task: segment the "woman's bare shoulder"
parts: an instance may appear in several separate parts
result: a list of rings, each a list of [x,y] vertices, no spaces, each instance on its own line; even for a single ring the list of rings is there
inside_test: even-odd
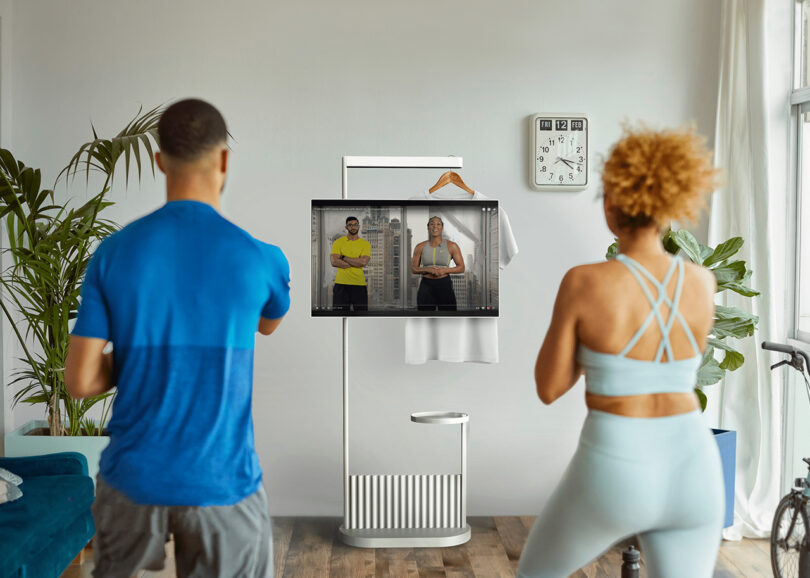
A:
[[[614,260],[605,261],[583,264],[573,267],[566,273],[566,277],[579,283],[588,283],[614,276],[616,272],[621,270],[623,266]]]
[[[580,296],[588,297],[605,285],[603,283],[613,277],[618,269],[615,267],[616,263],[609,261],[605,261],[574,266],[566,272],[561,283],[561,290],[574,292]]]
[[[708,268],[702,265],[697,264],[685,258],[684,261],[686,274],[690,276],[695,280],[699,282],[708,290],[714,293],[716,288],[717,282],[714,273]]]
[[[625,293],[624,288],[633,280],[626,275],[626,267],[616,260],[603,261],[579,265],[571,268],[564,277],[559,291],[567,295],[568,300],[575,302],[589,310],[595,307],[611,307],[618,297]]]

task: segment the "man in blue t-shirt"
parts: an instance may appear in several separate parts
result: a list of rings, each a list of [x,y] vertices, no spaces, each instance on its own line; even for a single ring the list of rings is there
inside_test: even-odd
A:
[[[88,263],[78,315],[71,337],[64,379],[71,396],[81,398],[98,394],[118,386],[109,427],[110,443],[101,456],[94,513],[96,529],[94,576],[130,576],[142,569],[163,568],[165,540],[174,535],[177,576],[272,576],[272,543],[267,501],[254,444],[251,399],[255,331],[268,335],[277,328],[289,307],[289,265],[280,248],[257,240],[218,213],[228,165],[227,130],[221,114],[207,102],[190,98],[167,107],[158,125],[160,148],[154,159],[166,176],[167,204],[103,240]],[[114,351],[103,352],[110,341]]]

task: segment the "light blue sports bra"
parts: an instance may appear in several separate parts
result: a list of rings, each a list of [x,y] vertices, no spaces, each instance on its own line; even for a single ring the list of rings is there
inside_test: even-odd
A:
[[[679,256],[674,257],[664,279],[660,282],[635,260],[623,254],[619,254],[616,259],[625,265],[639,282],[653,309],[620,354],[608,354],[592,350],[579,343],[576,360],[585,370],[587,392],[608,396],[621,396],[657,393],[691,393],[697,382],[697,371],[700,365],[702,356],[691,330],[678,309],[683,284],[684,264]],[[626,357],[627,353],[634,347],[654,318],[658,321],[662,336],[655,360],[639,360]],[[676,318],[680,321],[696,353],[695,357],[675,361],[668,335]],[[672,300],[667,295],[666,288],[676,268],[678,272],[676,287]],[[658,296],[655,300],[641,275],[648,279],[658,291]],[[671,309],[665,323],[659,308],[663,302]],[[667,354],[667,362],[660,361],[665,350]]]

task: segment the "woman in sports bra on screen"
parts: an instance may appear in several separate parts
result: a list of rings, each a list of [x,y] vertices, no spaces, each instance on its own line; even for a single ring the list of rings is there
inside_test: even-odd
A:
[[[451,274],[459,274],[465,272],[465,264],[458,244],[443,238],[443,221],[439,216],[434,216],[429,219],[427,226],[429,239],[418,244],[414,249],[411,266],[411,273],[422,276],[417,293],[417,310],[422,311],[457,311],[457,304]],[[449,267],[451,262],[455,263],[455,267]]]
[[[673,221],[694,221],[718,177],[702,139],[691,130],[657,132],[642,128],[637,131],[628,130],[610,152],[603,171],[604,211],[608,226],[618,239],[620,255],[614,260],[572,268],[562,280],[547,334],[536,361],[535,374],[538,396],[548,405],[563,395],[585,374],[588,413],[576,452],[564,476],[534,524],[520,560],[519,578],[567,577],[624,537],[638,535],[649,577],[704,578],[712,576],[721,534],[724,509],[722,470],[717,447],[701,417],[698,400],[693,391],[700,362],[713,321],[715,280],[711,271],[665,251],[660,232]]]

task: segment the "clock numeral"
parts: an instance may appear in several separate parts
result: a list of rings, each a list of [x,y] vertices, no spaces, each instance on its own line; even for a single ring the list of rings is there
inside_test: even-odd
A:
[[[550,138],[548,139],[549,145],[550,146],[552,146],[554,144],[554,140]]]
[[[543,166],[542,166],[538,169],[540,173],[541,172],[546,172],[547,168],[544,164]]]
[[[564,180],[562,175],[560,175],[559,178],[559,182],[562,183],[563,181]]]
[[[569,173],[569,180],[573,180],[574,179],[574,175],[571,171],[571,173]]]
[[[541,162],[544,162],[544,155],[543,157],[542,155],[537,157],[537,160]]]
[[[540,147],[540,150],[545,153],[548,153],[550,151],[550,147]]]
[[[582,168],[583,167],[579,166],[578,165],[577,170],[580,174],[582,172]]]
[[[584,162],[584,158],[583,156],[579,156],[579,162]]]
[[[579,146],[577,147],[576,148],[576,152],[577,154],[581,154],[582,152],[582,148],[584,147]]]
[[[551,180],[553,180],[554,174],[555,173],[551,172],[549,178]]]

